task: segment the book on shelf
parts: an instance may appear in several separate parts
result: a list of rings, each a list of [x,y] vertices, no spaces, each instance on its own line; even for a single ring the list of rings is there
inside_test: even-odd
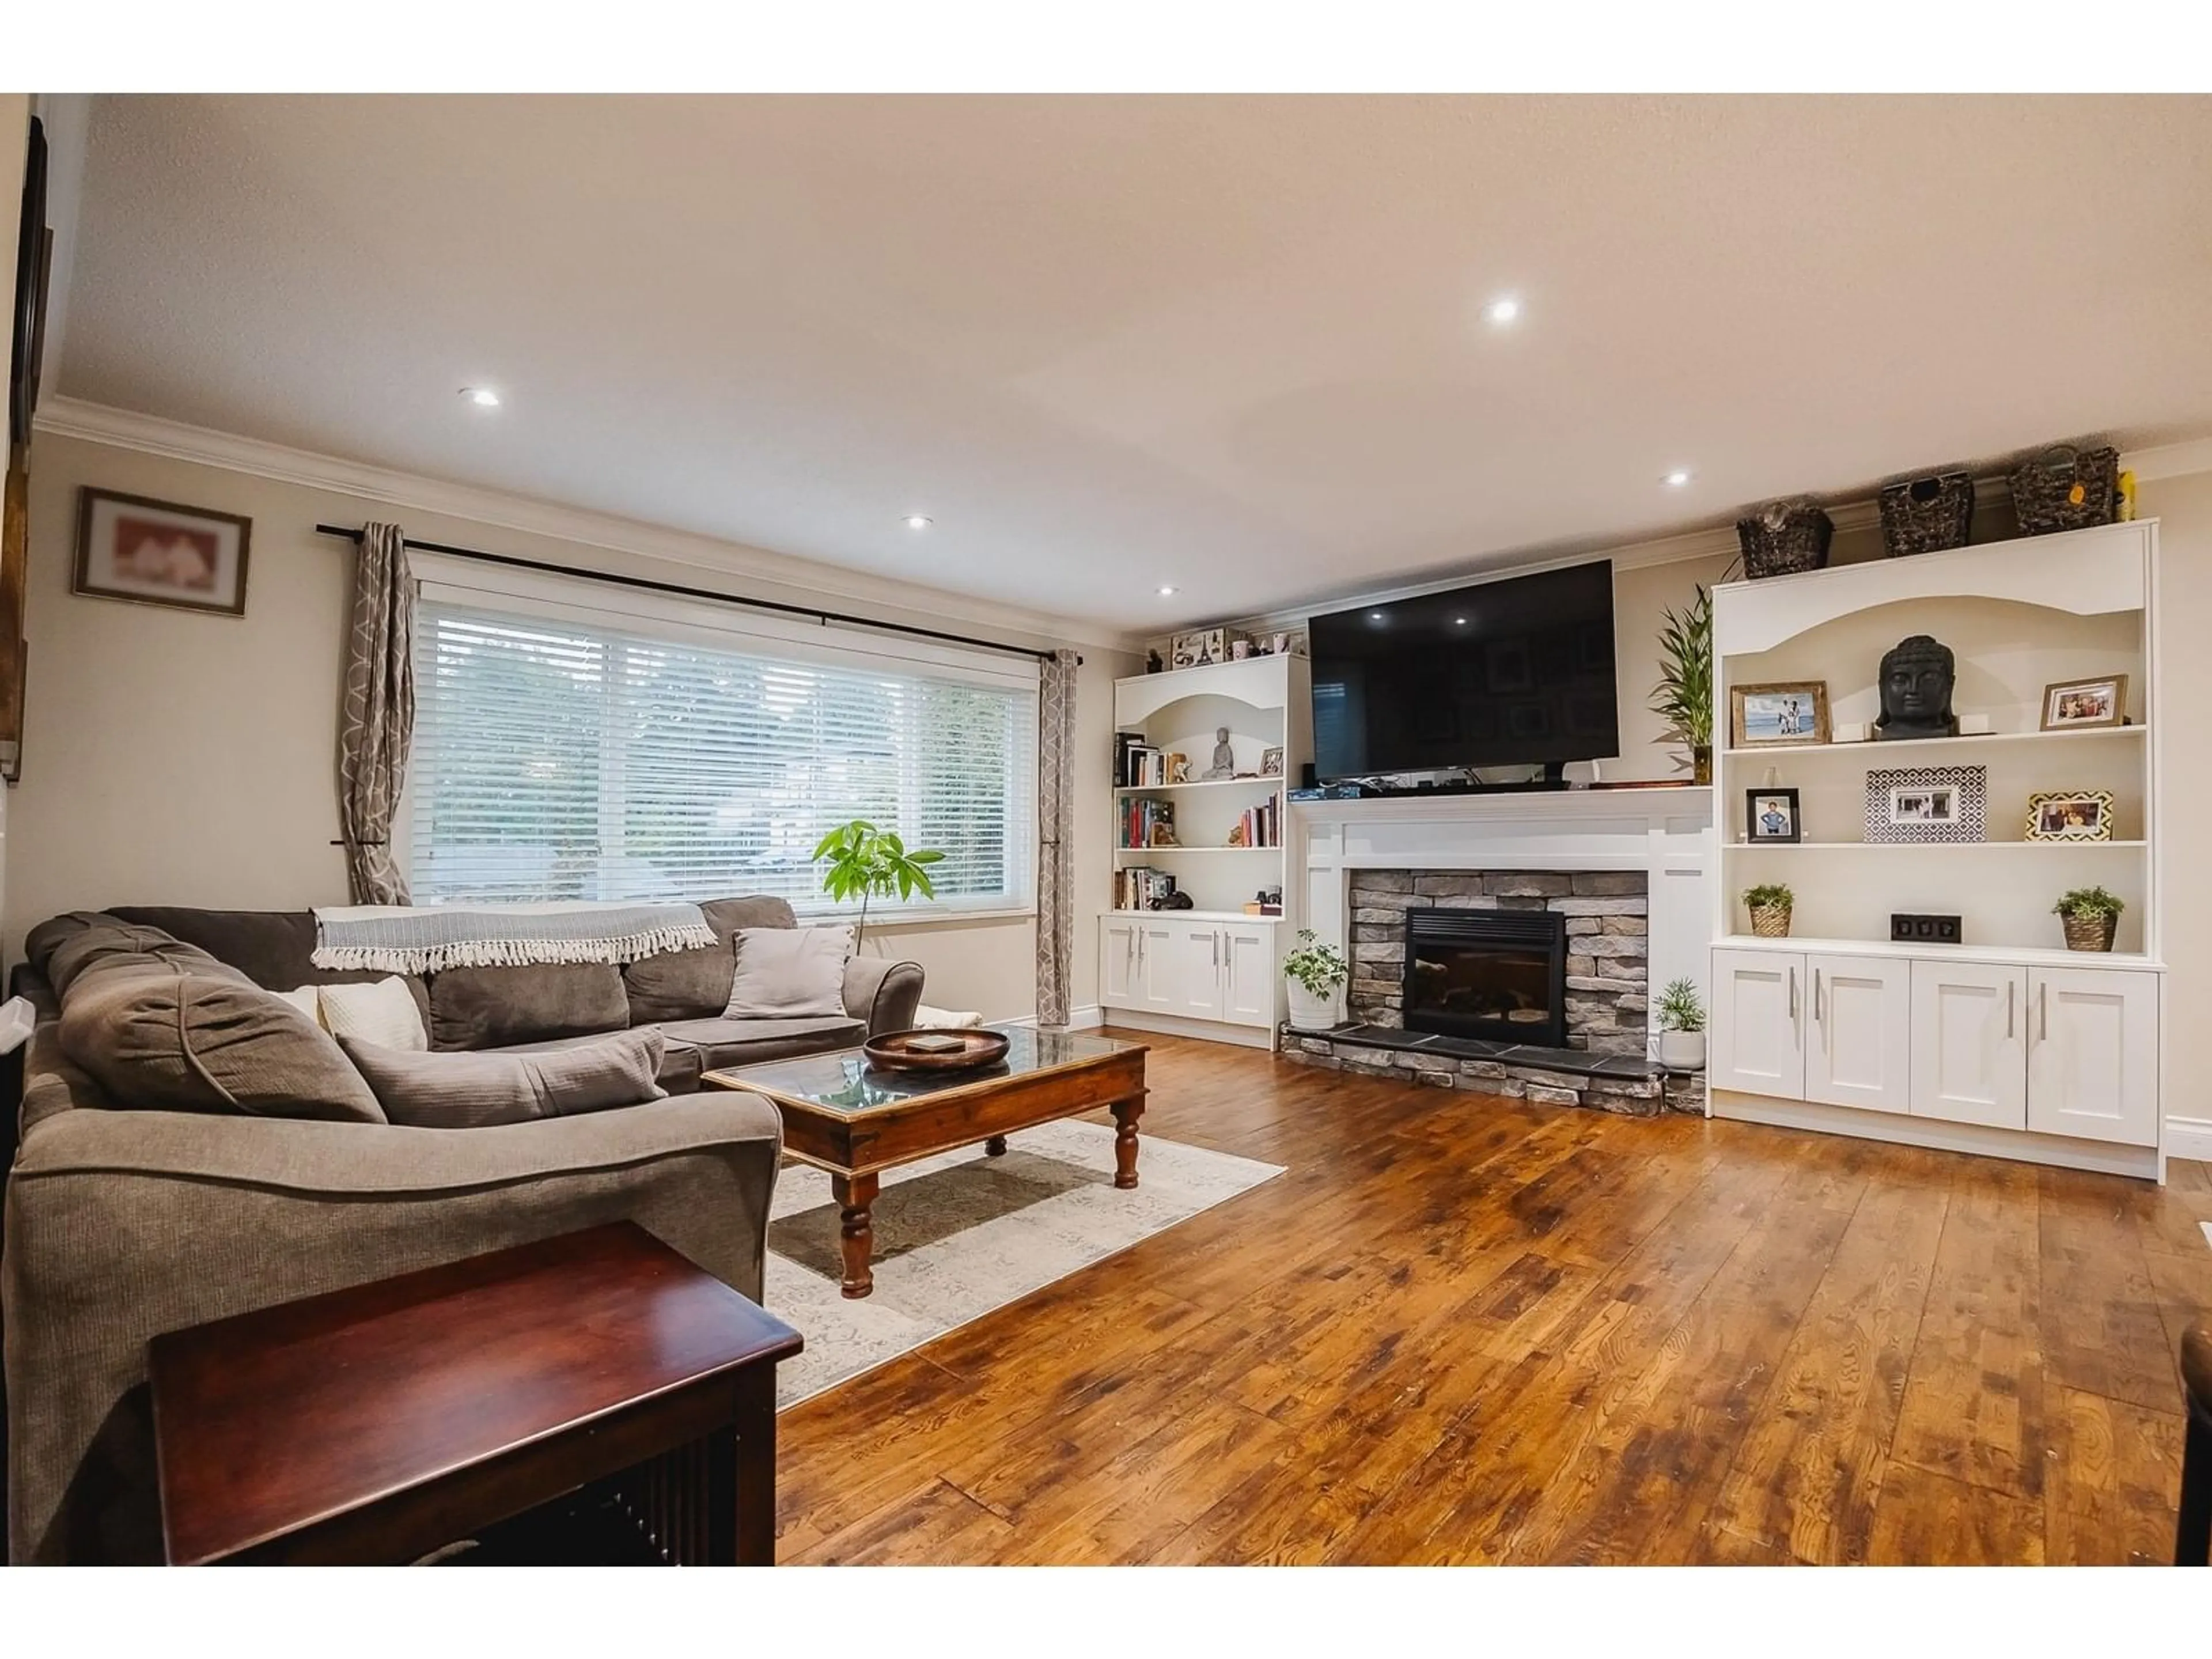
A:
[[[1115,781],[1116,788],[1160,787],[1170,782],[1167,751],[1146,742],[1141,732],[1117,732],[1115,737]]]
[[[1132,866],[1114,872],[1113,908],[1117,910],[1151,910],[1176,891],[1175,878],[1166,872],[1146,866]]]
[[[1242,835],[1230,844],[1250,848],[1271,848],[1280,845],[1279,797],[1270,797],[1265,803],[1247,809],[1241,814],[1238,826]]]
[[[1119,804],[1121,819],[1119,844],[1125,850],[1176,845],[1175,831],[1175,811],[1173,803],[1133,796]]]

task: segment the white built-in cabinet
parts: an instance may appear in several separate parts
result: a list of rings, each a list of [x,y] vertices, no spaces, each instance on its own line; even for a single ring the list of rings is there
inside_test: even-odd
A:
[[[2155,1147],[2159,1136],[2157,975],[2137,970],[1771,949],[1717,950],[1709,1079],[1716,1091],[2138,1147]]]
[[[1102,1004],[1109,1010],[1224,1024],[1255,1033],[1259,1041],[1269,1041],[1276,1021],[1280,982],[1273,919],[1219,920],[1171,911],[1145,915],[1116,913],[1101,921],[1099,976]]]
[[[1709,1107],[1714,1115],[2148,1176],[2161,1175],[2162,798],[2158,527],[2148,520],[1720,586],[1713,590],[1717,879],[1712,921]],[[1906,635],[1925,632],[1955,653],[1960,736],[1877,741],[1881,654]],[[1972,840],[1889,841],[1881,829],[1878,769],[1972,768],[1984,790],[1983,820]],[[1812,682],[1824,685],[1835,738],[1765,744],[1729,728],[1732,690]],[[2031,835],[2029,801],[2038,791],[2105,792],[2112,804],[2106,839],[2047,842]],[[2122,724],[2045,730],[2046,686],[2116,674],[2127,677]],[[2069,889],[2095,886],[2124,901],[2112,951],[2069,951],[2052,905]],[[1748,796],[1775,787],[1797,795],[1795,842],[1748,841]],[[1793,892],[1792,938],[1750,933],[1744,893],[1772,884]],[[1891,938],[1896,913],[1956,916],[1964,938],[1954,945]]]

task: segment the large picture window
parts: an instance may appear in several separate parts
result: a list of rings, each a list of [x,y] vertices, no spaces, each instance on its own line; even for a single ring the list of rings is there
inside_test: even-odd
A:
[[[803,912],[830,913],[809,855],[828,828],[863,817],[946,855],[934,871],[939,906],[970,910],[1033,907],[1037,694],[1011,665],[975,673],[889,655],[875,668],[863,650],[778,649],[773,638],[582,622],[552,606],[511,611],[476,597],[458,603],[427,583],[416,619],[416,725],[410,781],[409,859],[415,902],[708,898],[757,892],[782,896]]]

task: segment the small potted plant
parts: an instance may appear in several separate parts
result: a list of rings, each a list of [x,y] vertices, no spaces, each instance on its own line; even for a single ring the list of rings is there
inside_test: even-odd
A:
[[[1779,938],[1790,935],[1795,894],[1788,885],[1780,884],[1763,884],[1747,890],[1742,896],[1749,912],[1753,934],[1762,937]]]
[[[1324,1031],[1336,1024],[1335,995],[1349,979],[1349,968],[1344,957],[1333,945],[1316,943],[1316,933],[1307,928],[1297,933],[1297,946],[1285,955],[1284,962],[1291,1024],[1295,1030]]]
[[[1663,988],[1657,1006],[1661,1026],[1658,1056],[1661,1065],[1671,1072],[1694,1072],[1703,1069],[1706,1058],[1705,1014],[1698,987],[1687,978],[1676,978]]]
[[[2124,901],[2100,886],[2070,890],[2054,904],[2054,913],[2061,918],[2067,949],[2076,951],[2108,952],[2112,949],[2118,919],[2125,907]]]

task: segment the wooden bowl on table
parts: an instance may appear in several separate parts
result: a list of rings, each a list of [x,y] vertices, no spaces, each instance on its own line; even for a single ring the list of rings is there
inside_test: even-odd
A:
[[[908,1073],[957,1073],[980,1069],[1002,1060],[1010,1045],[1004,1033],[978,1029],[915,1030],[882,1034],[866,1041],[862,1048],[872,1066],[886,1070]]]

